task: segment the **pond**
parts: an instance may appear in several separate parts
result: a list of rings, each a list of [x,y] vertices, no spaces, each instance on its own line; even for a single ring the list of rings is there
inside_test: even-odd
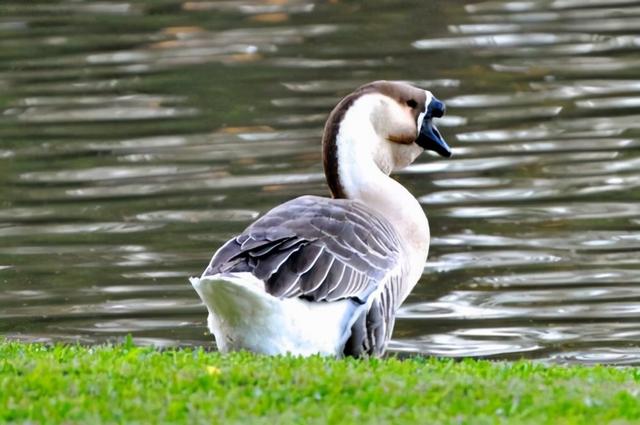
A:
[[[0,4],[0,334],[24,341],[77,341],[85,344],[115,341],[130,333],[138,344],[216,347],[205,326],[206,313],[187,277],[200,274],[215,249],[271,207],[301,194],[327,195],[320,159],[320,139],[325,118],[339,98],[365,82],[380,79],[403,79],[433,91],[449,108],[439,127],[455,152],[452,160],[426,155],[398,177],[421,201],[431,222],[432,246],[422,279],[399,313],[390,351],[454,357],[530,358],[553,362],[640,364],[640,0],[389,1],[237,0],[8,1]]]

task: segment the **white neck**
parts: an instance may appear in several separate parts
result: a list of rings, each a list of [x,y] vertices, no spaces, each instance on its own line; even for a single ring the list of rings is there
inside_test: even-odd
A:
[[[423,210],[419,203],[409,191],[388,175],[396,166],[395,158],[412,155],[411,161],[421,152],[421,148],[395,144],[384,139],[377,133],[371,121],[375,108],[380,107],[381,98],[375,95],[367,95],[356,100],[343,117],[336,140],[337,149],[338,175],[341,185],[347,198],[360,201],[387,218],[396,229],[405,244],[410,261],[410,279],[415,283],[422,272],[428,251],[430,236],[428,222]]]

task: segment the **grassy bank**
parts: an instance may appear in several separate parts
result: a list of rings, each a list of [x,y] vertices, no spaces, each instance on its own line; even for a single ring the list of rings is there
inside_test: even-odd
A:
[[[75,423],[125,422],[130,423],[301,423],[405,423],[410,424],[467,423],[473,424],[492,423],[637,423],[640,419],[640,369],[628,368],[542,366],[523,361],[512,363],[426,359],[398,360],[332,360],[315,357],[306,359],[288,357],[270,358],[241,353],[227,356],[195,350],[160,351],[126,344],[113,347],[44,346],[0,341],[0,422]]]

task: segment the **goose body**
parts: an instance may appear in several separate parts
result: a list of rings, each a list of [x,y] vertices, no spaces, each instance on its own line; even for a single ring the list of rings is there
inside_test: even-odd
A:
[[[430,236],[427,218],[417,200],[401,184],[388,176],[392,171],[406,167],[426,148],[450,157],[450,150],[432,123],[432,118],[442,116],[445,107],[427,91],[399,82],[378,81],[361,87],[343,99],[330,114],[323,137],[323,157],[325,173],[333,197],[302,196],[275,207],[218,250],[200,278],[192,278],[191,283],[209,310],[208,325],[221,351],[247,350],[264,354],[333,355],[382,355],[392,334],[396,311],[420,278],[427,256]]]

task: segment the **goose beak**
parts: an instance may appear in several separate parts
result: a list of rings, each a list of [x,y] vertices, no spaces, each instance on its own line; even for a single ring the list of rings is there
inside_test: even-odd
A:
[[[440,155],[447,158],[452,155],[452,151],[439,132],[437,128],[432,121],[433,117],[440,118],[445,114],[446,108],[443,102],[432,96],[432,99],[423,115],[417,120],[420,125],[419,135],[415,142],[424,149],[434,151]]]

